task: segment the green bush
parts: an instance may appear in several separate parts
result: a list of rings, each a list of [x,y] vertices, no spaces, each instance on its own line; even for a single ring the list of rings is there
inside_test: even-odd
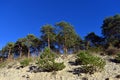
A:
[[[87,50],[90,52],[96,52],[97,53],[103,51],[102,47],[91,47]]]
[[[21,66],[25,67],[29,65],[30,62],[32,62],[32,58],[26,58],[20,62]]]
[[[95,67],[91,66],[88,66],[84,65],[80,67],[80,71],[83,73],[87,73],[92,74],[97,71]]]
[[[1,62],[0,64],[0,68],[4,68],[7,64],[7,62]]]
[[[108,55],[116,55],[120,50],[116,48],[109,48],[105,51],[107,54]]]
[[[51,52],[49,48],[45,48],[44,52],[40,55],[40,57],[37,62],[38,65],[41,70],[42,68],[42,71],[49,71],[47,72],[58,71],[64,69],[65,67],[64,63],[56,63],[55,61],[56,55],[52,52]]]
[[[94,56],[86,52],[82,52],[77,55],[76,63],[79,64],[83,65],[87,67],[89,70],[89,66],[90,67],[92,66],[94,70],[95,69],[96,71],[100,71],[103,70],[106,63],[105,62],[105,61],[100,58],[96,56]],[[92,68],[90,68],[90,69],[91,69]],[[88,70],[88,72],[89,72],[89,71]]]

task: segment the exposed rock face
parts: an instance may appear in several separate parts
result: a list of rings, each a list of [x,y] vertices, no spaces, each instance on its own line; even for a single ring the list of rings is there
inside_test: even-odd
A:
[[[63,63],[67,66],[66,67],[64,70],[60,71],[59,71],[55,74],[54,75],[51,71],[50,73],[46,72],[42,72],[38,71],[38,70],[37,66],[28,66],[23,68],[19,67],[21,68],[17,69],[16,68],[21,65],[17,64],[13,66],[9,65],[9,67],[1,68],[0,71],[0,80],[120,80],[120,64],[118,64],[111,62],[108,60],[110,58],[105,56],[103,57],[102,58],[106,60],[106,64],[105,69],[104,71],[92,74],[92,75],[81,73],[78,75],[73,74],[71,71],[71,70],[75,70],[73,69],[80,67],[79,65],[70,65],[74,63],[71,63],[75,61],[75,57],[72,55],[70,55],[68,56],[67,57],[63,59],[59,58],[55,60],[58,62],[65,62]]]

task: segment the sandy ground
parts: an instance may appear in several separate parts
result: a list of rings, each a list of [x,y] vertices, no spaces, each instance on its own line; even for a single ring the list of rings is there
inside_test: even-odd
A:
[[[118,64],[111,62],[108,61],[109,58],[105,56],[102,58],[106,60],[106,65],[104,71],[97,73],[92,74],[94,75],[85,74],[75,75],[74,74],[69,71],[71,71],[75,68],[77,68],[81,66],[77,66],[69,64],[69,61],[73,61],[74,63],[75,57],[73,55],[69,55],[68,57],[64,59],[60,58],[56,59],[57,62],[65,62],[63,63],[67,66],[66,67],[64,70],[60,71],[59,70],[56,74],[45,72],[34,73],[28,72],[29,68],[29,66],[26,67],[21,69],[16,69],[15,67],[20,65],[16,62],[11,62],[11,65],[13,65],[11,69],[10,67],[8,70],[8,67],[2,68],[0,70],[0,80],[87,80],[87,79],[89,80],[106,80],[104,79],[109,78],[109,80],[120,80],[120,79],[115,78],[116,75],[120,75],[120,64]],[[82,79],[84,78],[88,78],[86,79]]]

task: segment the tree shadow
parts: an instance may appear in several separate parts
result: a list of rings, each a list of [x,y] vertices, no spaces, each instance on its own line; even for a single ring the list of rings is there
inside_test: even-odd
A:
[[[70,70],[68,72],[73,74],[76,75],[80,76],[82,72],[83,71],[79,68],[74,68],[76,69]]]
[[[80,76],[82,74],[80,73],[85,73],[85,71],[80,67],[76,68],[72,69],[74,70],[69,70],[68,72],[73,74],[76,75]],[[68,63],[72,66],[76,66],[81,65],[80,60],[79,62],[75,61],[69,61]]]
[[[77,66],[78,64],[77,63],[73,61],[69,61],[68,63],[72,66]]]
[[[83,74],[90,74],[90,75],[94,74],[94,72],[93,68],[90,70],[84,69],[86,68],[78,67],[80,68],[76,68],[72,70],[68,71],[69,72],[75,75],[81,76],[79,75]],[[92,72],[92,70],[93,70],[93,71]]]
[[[115,59],[109,59],[110,62],[119,63],[120,63],[120,61],[119,61]]]
[[[35,73],[40,72],[46,72],[44,71],[38,67],[36,66],[30,66],[28,71],[27,72]]]
[[[72,66],[75,66],[82,65],[82,61],[81,61],[75,60],[77,61],[71,61],[67,62]]]
[[[29,70],[27,72],[31,72],[31,73],[38,73],[38,72],[52,72],[51,70],[45,70],[37,66],[35,66],[33,65],[33,66],[29,66]],[[55,72],[53,71],[53,72]]]
[[[83,74],[87,74],[91,75],[95,73],[97,70],[95,67],[91,66],[80,66],[82,67],[74,68],[73,70],[67,71],[69,72],[75,75],[81,76],[79,75]]]

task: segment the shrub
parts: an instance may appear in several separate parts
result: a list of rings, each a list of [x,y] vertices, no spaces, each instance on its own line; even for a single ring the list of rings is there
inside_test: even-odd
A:
[[[88,72],[92,70],[90,69],[94,69],[96,71],[100,71],[104,69],[105,63],[106,65],[105,61],[104,61],[100,58],[96,56],[94,56],[86,52],[83,53],[84,52],[79,53],[77,56],[76,63],[79,64],[84,65],[85,69],[88,70],[90,70]],[[93,68],[91,68],[91,67],[92,67]],[[88,69],[86,69],[86,68],[87,68]]]
[[[40,69],[42,69],[42,71],[52,72],[53,71],[58,71],[64,69],[65,67],[64,63],[56,63],[55,61],[56,55],[52,52],[51,52],[49,48],[45,48],[44,52],[40,55],[40,59],[38,59],[37,63]]]
[[[4,68],[6,66],[7,62],[1,62],[0,64],[0,68]]]
[[[26,58],[20,62],[21,66],[25,67],[29,65],[30,62],[32,62],[32,58]]]
[[[80,69],[81,72],[83,73],[87,73],[92,74],[97,71],[95,67],[91,66],[87,66],[83,65]]]
[[[103,51],[103,48],[101,47],[91,47],[87,50],[91,52],[96,52],[97,53]]]
[[[106,51],[107,55],[115,55],[120,51],[118,49],[114,48],[108,48]]]

